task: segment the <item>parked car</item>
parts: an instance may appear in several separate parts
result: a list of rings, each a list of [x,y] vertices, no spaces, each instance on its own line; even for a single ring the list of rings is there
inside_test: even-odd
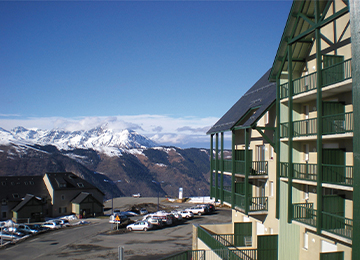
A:
[[[193,207],[185,209],[185,211],[189,211],[193,213],[195,215],[197,215],[202,216],[200,215],[205,214],[205,208],[203,207]]]
[[[39,232],[49,230],[49,228],[47,227],[45,227],[39,224],[30,224],[28,225],[31,229],[36,230]]]
[[[17,236],[20,237],[22,237],[26,235],[26,233],[22,232],[16,227],[12,226],[13,227],[9,227],[3,228],[3,233],[4,233]]]
[[[135,223],[134,223],[127,226],[126,229],[130,231],[136,230],[141,231],[146,231],[152,228],[152,225],[146,221],[140,221]]]
[[[17,235],[7,232],[3,231],[1,232],[0,230],[0,238],[4,240],[9,240],[20,239],[21,237]]]
[[[70,223],[69,220],[65,219],[59,219],[60,223],[60,225],[63,227],[67,227],[72,225]]]
[[[142,208],[141,210],[140,208],[140,215],[144,215],[148,214],[148,212],[146,208]]]
[[[179,215],[180,213],[184,220],[185,219],[191,219],[195,216],[194,215],[193,213],[189,211],[184,210],[182,211],[178,211]]]
[[[154,228],[162,228],[164,226],[163,222],[159,219],[154,218],[150,217],[149,217],[144,220],[151,224]]]
[[[52,221],[47,221],[49,222],[46,222],[41,226],[46,227],[50,229],[57,229],[61,228],[61,225],[56,222]]]
[[[29,226],[22,224],[21,224],[17,226],[17,229],[21,232],[25,234],[34,234],[38,232],[38,230],[30,228]]]
[[[141,197],[140,193],[135,193],[137,194],[133,194],[132,197],[136,198],[140,198]]]

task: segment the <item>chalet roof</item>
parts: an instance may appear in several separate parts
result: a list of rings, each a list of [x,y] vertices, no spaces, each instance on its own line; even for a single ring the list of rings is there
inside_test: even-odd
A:
[[[90,194],[91,193],[86,192],[82,192],[78,194],[71,202],[76,204],[80,204],[89,196],[90,196],[96,201],[101,204],[103,204],[97,200],[95,200],[97,199]]]
[[[217,123],[208,130],[207,134],[210,134],[232,130],[231,129],[236,126],[240,126],[245,128],[251,126],[259,120],[260,118],[275,101],[276,99],[276,84],[268,81],[270,70],[268,70],[237,102],[221,117]],[[253,114],[247,118],[246,115],[252,110],[254,110]]]
[[[58,172],[56,173],[46,173],[51,185],[54,190],[69,190],[74,189],[81,191],[86,191],[90,190],[95,189],[99,190],[102,193],[99,189],[85,180],[70,172]]]
[[[30,200],[35,199],[39,201],[40,204],[41,202],[41,198],[35,197],[34,195],[30,194],[26,194],[26,195],[22,201],[22,202],[17,205],[12,211],[16,212],[18,211],[27,204]]]
[[[31,194],[35,196],[43,198],[50,197],[50,195],[43,180],[43,176],[0,176],[0,199],[5,199],[8,201],[21,201],[27,194]]]
[[[315,1],[293,1],[293,2],[279,46],[275,57],[269,78],[270,81],[275,81],[277,76],[282,71],[287,71],[288,65],[287,59],[288,51],[287,47],[289,42],[292,43],[292,54],[293,64],[292,71],[296,71],[300,72],[303,71],[306,63],[306,59],[309,55],[314,42],[314,27],[309,21],[314,22]],[[329,6],[327,1],[318,1],[319,7],[319,11],[323,16],[327,13],[323,11],[330,7]]]

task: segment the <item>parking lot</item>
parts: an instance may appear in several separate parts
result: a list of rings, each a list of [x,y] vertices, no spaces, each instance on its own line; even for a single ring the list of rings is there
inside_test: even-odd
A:
[[[129,232],[125,231],[112,233],[108,217],[85,219],[91,224],[70,227],[46,233],[32,237],[23,242],[17,244],[0,250],[0,259],[118,259],[118,246],[124,247],[124,258],[128,260],[157,259],[178,252],[191,249],[192,239],[192,228],[193,224],[217,223],[226,223],[231,221],[231,210],[227,208],[218,208],[214,214],[208,215],[197,216],[192,219],[177,225],[148,231],[137,231]],[[113,201],[114,207],[123,211],[136,204],[145,203],[157,203],[157,198],[118,198]],[[169,207],[185,208],[191,205],[183,204],[169,203]],[[105,207],[111,207],[111,201],[105,204]],[[168,203],[161,201],[161,205]],[[131,217],[135,220],[140,217]]]

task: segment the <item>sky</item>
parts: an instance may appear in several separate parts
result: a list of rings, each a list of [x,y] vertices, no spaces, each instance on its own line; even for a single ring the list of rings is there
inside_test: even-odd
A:
[[[272,66],[291,6],[292,1],[170,1],[0,1],[0,127],[9,130],[17,126],[45,129],[86,130],[106,123],[114,128],[130,128],[162,145],[172,145],[184,148],[193,147],[206,148],[210,147],[210,138],[205,132],[220,119],[243,94]]]

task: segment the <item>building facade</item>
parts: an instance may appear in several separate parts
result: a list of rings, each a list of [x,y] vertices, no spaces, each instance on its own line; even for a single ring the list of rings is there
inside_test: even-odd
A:
[[[247,105],[236,104],[209,130],[211,158],[211,197],[222,204],[228,204],[232,209],[232,223],[194,226],[193,249],[200,249],[223,259],[319,259],[323,260],[358,259],[359,235],[353,230],[360,226],[359,212],[360,180],[357,173],[360,165],[357,155],[360,147],[357,119],[360,111],[356,101],[360,86],[360,37],[359,2],[336,0],[303,0],[293,2],[272,68],[238,101]],[[273,83],[275,90],[274,105],[263,104],[267,96],[260,92]],[[224,134],[228,130],[232,136],[231,156],[224,158]],[[255,98],[248,94],[255,90],[261,96]]]

